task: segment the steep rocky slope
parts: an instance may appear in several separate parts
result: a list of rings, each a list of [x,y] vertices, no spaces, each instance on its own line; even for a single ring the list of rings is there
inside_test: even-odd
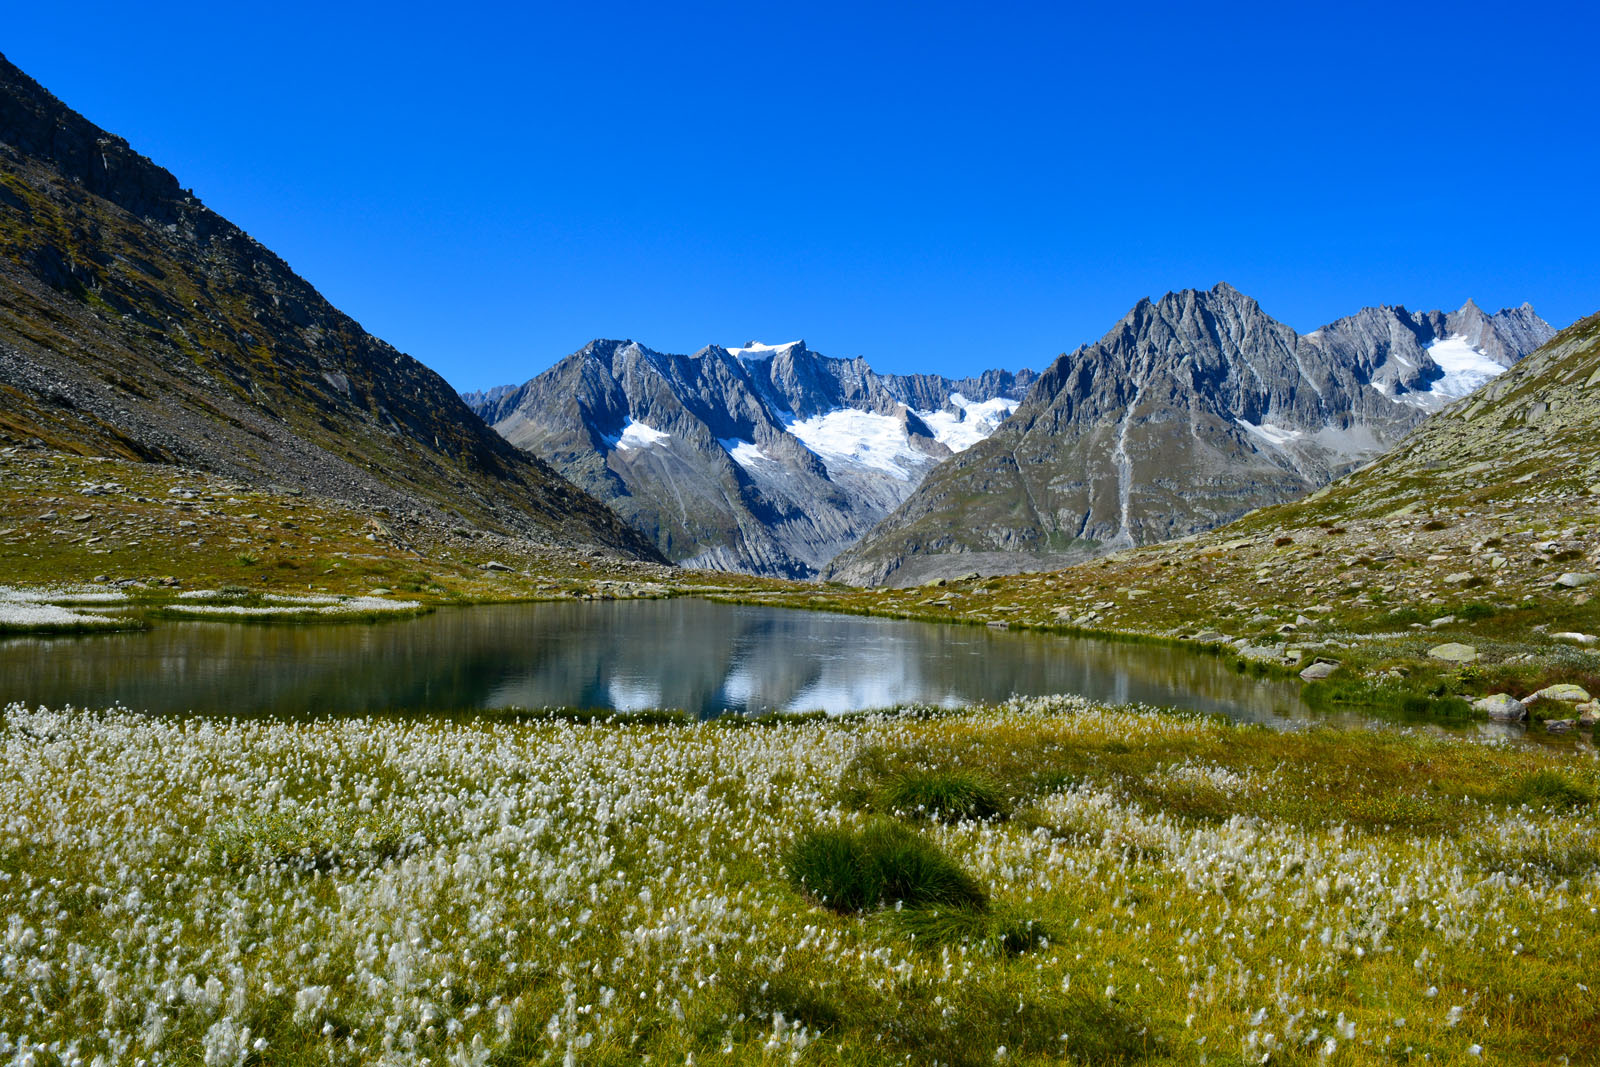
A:
[[[1103,339],[1060,358],[1043,374],[1025,402],[992,436],[935,470],[899,509],[830,566],[830,576],[857,583],[905,584],[974,570],[995,573],[1044,569],[1217,526],[1260,506],[1302,496],[1386,449],[1426,416],[1501,372],[1554,332],[1526,305],[1489,316],[1470,301],[1456,313],[1414,313],[1399,307],[1370,308],[1303,336],[1264,313],[1257,302],[1223,283],[1208,291],[1188,290],[1141,302]]]
[[[594,341],[521,387],[500,387],[464,399],[509,442],[544,459],[648,535],[667,557],[688,566],[798,578],[812,575],[900,503],[937,463],[984,438],[1017,405],[1035,375],[997,371],[958,381],[934,375],[878,375],[861,359],[832,359],[811,351],[803,341],[780,345],[710,346],[690,356],[659,353],[631,341]]]
[[[651,546],[595,500],[487,430],[437,374],[361,329],[273,254],[182,189],[172,175],[72,111],[0,56],[0,443],[190,466],[256,484],[270,483],[351,503],[574,546],[599,544],[631,556],[658,559]]]

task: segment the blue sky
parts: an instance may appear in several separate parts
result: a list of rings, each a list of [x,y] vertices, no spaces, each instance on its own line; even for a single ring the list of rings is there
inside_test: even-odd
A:
[[[1372,303],[1453,309],[1469,296],[1491,309],[1528,300],[1558,327],[1600,308],[1600,94],[1592,75],[1600,18],[1590,4],[1446,5],[689,4],[164,4],[161,9],[123,2],[25,5],[7,12],[0,51],[90,119],[123,136],[268,246],[365,326],[466,388],[526,379],[595,336],[630,337],[665,351],[802,337],[830,356],[865,355],[878,370],[965,373],[991,366],[1041,368],[1057,354],[1100,336],[1142,296],[1227,280],[1302,331]]]

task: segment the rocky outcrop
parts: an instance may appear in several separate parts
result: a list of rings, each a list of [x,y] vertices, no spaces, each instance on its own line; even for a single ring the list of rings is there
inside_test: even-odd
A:
[[[1035,375],[1000,371],[957,381],[931,375],[878,375],[861,359],[831,359],[810,350],[803,341],[780,345],[709,346],[689,356],[660,353],[632,341],[597,340],[520,387],[500,387],[464,397],[506,440],[546,460],[646,534],[668,558],[688,566],[790,577],[811,577],[904,499],[930,468],[989,433],[1017,403]]]
[[[1488,316],[1470,302],[1456,313],[1413,313],[1398,307],[1370,308],[1303,336],[1265,313],[1256,301],[1223,283],[1208,291],[1188,290],[1141,302],[1101,340],[1058,359],[1040,377],[1025,402],[992,436],[937,469],[899,509],[830,566],[828,576],[862,584],[909,584],[972,570],[999,573],[1053,568],[1121,548],[1183,536],[1223,524],[1257,507],[1302,496],[1386,450],[1425,417],[1486,381],[1552,331],[1526,307]]]
[[[569,546],[601,545],[632,556],[659,558],[648,543],[548,467],[485,429],[438,374],[361,329],[272,253],[186,192],[173,176],[68,108],[0,57],[0,442],[179,464],[261,484],[271,484]]]

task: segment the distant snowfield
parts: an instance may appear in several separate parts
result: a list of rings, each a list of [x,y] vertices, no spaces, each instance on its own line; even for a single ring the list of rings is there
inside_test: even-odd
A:
[[[614,439],[606,438],[617,450],[643,449],[667,441],[671,435],[654,428],[645,423],[629,418],[619,436]]]
[[[1500,375],[1507,369],[1479,349],[1473,347],[1465,337],[1457,335],[1434,341],[1425,349],[1428,355],[1443,373],[1442,377],[1430,383],[1427,388],[1404,392],[1397,397],[1375,382],[1370,387],[1383,394],[1415,407],[1434,412],[1454,401],[1470,394]],[[1398,361],[1409,367],[1413,365],[1403,359]]]
[[[746,347],[726,349],[728,352],[738,358],[749,360],[765,360],[800,343],[796,341],[777,345],[768,345],[757,342],[752,342]]]
[[[731,458],[742,467],[749,469],[759,464],[769,464],[774,462],[754,443],[735,438],[719,439],[719,444],[729,453]]]
[[[1428,354],[1444,373],[1444,377],[1432,383],[1428,392],[1452,400],[1468,395],[1507,370],[1480,350],[1472,347],[1465,337],[1453,336],[1433,342],[1427,349]]]
[[[836,466],[864,467],[881,471],[902,479],[911,479],[913,469],[927,466],[930,458],[914,450],[900,420],[894,417],[851,409],[842,409],[790,423],[787,428],[827,465],[831,473]]]
[[[982,402],[973,402],[960,393],[952,393],[949,403],[959,410],[959,414],[945,410],[917,413],[935,434],[935,438],[954,452],[961,452],[991,435],[1003,420],[1019,407],[1019,401],[1006,398],[997,398]]]
[[[1304,432],[1264,422],[1260,424],[1253,424],[1242,418],[1235,420],[1236,424],[1251,434],[1260,438],[1274,447],[1281,447],[1306,436]]]

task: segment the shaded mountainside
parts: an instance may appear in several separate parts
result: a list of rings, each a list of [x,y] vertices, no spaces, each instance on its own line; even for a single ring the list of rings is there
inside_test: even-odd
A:
[[[566,545],[602,545],[636,557],[657,558],[653,548],[600,504],[484,427],[440,376],[366,332],[248,235],[201,204],[168,173],[77,114],[0,56],[0,442],[195,467],[251,482],[277,484],[370,507],[380,506]]]
[[[940,461],[986,436],[1017,404],[1035,377],[1031,372],[992,371],[955,381],[934,375],[878,375],[863,361],[822,357],[800,341],[782,345],[709,346],[692,355],[668,355],[629,341],[597,340],[524,385],[465,395],[468,403],[508,441],[541,457],[647,534],[668,558],[688,566],[798,578],[812,576],[899,504]]]
[[[1384,451],[1429,414],[1493,378],[1554,332],[1526,305],[1489,316],[1470,301],[1456,313],[1412,313],[1401,307],[1370,308],[1303,336],[1264,313],[1257,302],[1223,283],[1208,291],[1188,290],[1141,302],[1100,341],[1057,359],[1042,375],[1023,405],[990,437],[934,471],[899,509],[830,566],[829,576],[857,583],[908,584],[970,571],[997,573],[1049,569],[1111,551],[1210,529],[1258,507],[1304,495]]]

